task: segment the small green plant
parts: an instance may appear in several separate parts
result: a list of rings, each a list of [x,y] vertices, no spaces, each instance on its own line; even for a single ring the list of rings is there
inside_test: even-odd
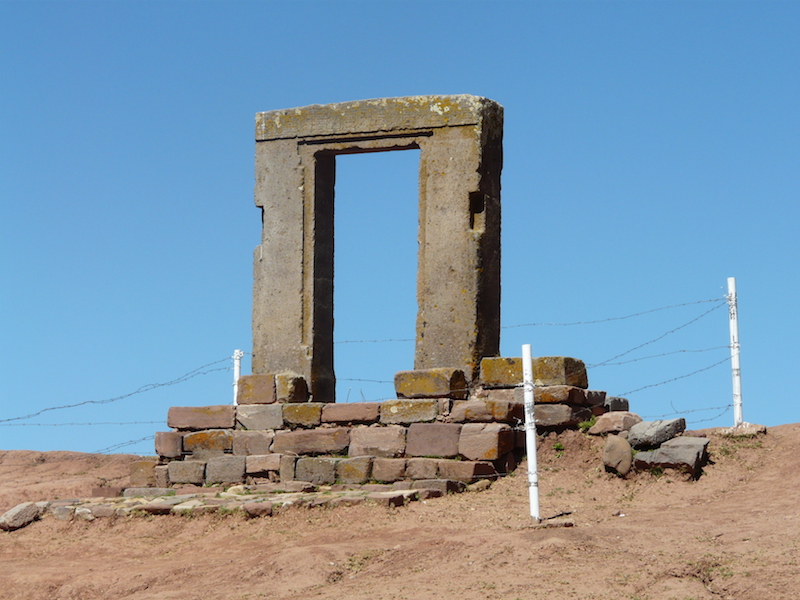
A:
[[[553,444],[553,448],[556,452],[556,456],[557,458],[561,458],[564,454],[565,449],[564,445],[560,442],[557,442]]]
[[[594,414],[589,420],[578,423],[578,427],[581,432],[585,433],[592,427],[596,424],[597,420],[595,415]]]

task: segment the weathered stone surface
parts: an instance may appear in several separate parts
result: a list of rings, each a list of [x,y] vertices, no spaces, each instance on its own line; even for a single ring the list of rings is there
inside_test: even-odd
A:
[[[117,486],[103,486],[101,487],[93,487],[91,493],[91,497],[96,498],[106,498],[121,497],[124,488]],[[158,486],[161,487],[167,487],[165,486]]]
[[[349,428],[326,428],[310,430],[284,431],[276,432],[272,447],[272,452],[286,454],[290,453],[299,455],[310,454],[340,453],[347,449],[350,442]]]
[[[464,95],[378,99],[259,113],[256,128],[256,205],[264,211],[262,242],[255,252],[253,310],[253,371],[257,373],[296,372],[307,378],[314,398],[333,397],[333,197],[336,153],[420,148],[419,250],[417,338],[414,369],[455,366],[473,380],[480,357],[496,354],[499,348],[500,264],[500,171],[502,167],[502,107],[487,99]]]
[[[116,506],[105,504],[100,504],[89,507],[93,516],[97,518],[109,518],[114,516],[116,512]]]
[[[230,429],[234,428],[235,412],[235,407],[231,405],[219,405],[217,406],[191,407],[171,407],[168,412],[167,426],[175,429],[196,431],[211,429]]]
[[[35,502],[26,502],[17,505],[0,516],[0,530],[10,531],[22,528],[28,525],[41,516],[41,511]]]
[[[276,391],[274,374],[256,374],[240,376],[237,387],[237,405],[255,405],[272,404],[276,402]]]
[[[232,450],[233,438],[233,434],[231,430],[213,430],[199,431],[186,434],[183,439],[184,451],[195,454],[205,452],[209,455],[216,453],[221,453]]]
[[[406,460],[406,478],[411,479],[435,479],[438,475],[438,466],[439,460],[431,458],[410,458]]]
[[[353,484],[362,484],[368,482],[372,475],[372,457],[365,456],[343,459],[337,461],[336,468],[336,478],[339,482]]]
[[[469,461],[489,461],[497,459],[514,449],[514,432],[508,425],[499,423],[469,423],[462,426],[458,443],[458,453]]]
[[[170,484],[168,476],[168,465],[159,465],[154,468],[155,484],[156,487],[168,487]]]
[[[315,402],[311,403],[288,404],[283,404],[283,419],[286,424],[290,426],[301,427],[315,427],[321,424],[322,409],[324,404]]]
[[[124,490],[123,496],[127,498],[142,497],[153,497],[162,496],[174,493],[174,490],[167,488],[141,487],[129,487]]]
[[[323,457],[302,457],[297,460],[295,472],[295,478],[300,481],[309,482],[316,485],[334,484],[336,478],[336,465],[339,459]]]
[[[450,460],[440,460],[437,466],[439,478],[447,480],[455,480],[468,483],[475,481],[481,478],[497,476],[497,472],[492,463],[484,461],[460,460],[462,461]]]
[[[283,414],[283,407],[277,404],[269,405],[252,405],[238,406],[236,412],[237,429],[250,430],[268,430],[280,429],[284,427]]]
[[[380,421],[384,424],[409,424],[419,422],[426,422],[435,420],[439,412],[439,402],[435,399],[400,399],[396,400],[389,400],[382,403],[380,411],[381,413]]]
[[[281,467],[281,460],[283,455],[279,454],[268,454],[264,455],[250,455],[246,457],[246,475],[254,475],[265,474],[271,471],[279,472]]]
[[[206,483],[212,484],[219,483],[239,483],[244,482],[246,461],[244,456],[225,456],[209,459],[206,465]]]
[[[592,435],[601,435],[609,433],[617,433],[630,430],[633,425],[642,422],[642,418],[637,414],[626,411],[613,411],[597,417],[596,423],[586,432]]]
[[[398,425],[391,425],[383,427],[373,427],[363,426],[355,427],[350,430],[350,444],[348,453],[350,457],[362,456],[366,455],[387,458],[402,456],[405,451],[406,443],[406,428]]]
[[[407,502],[416,499],[419,493],[415,490],[393,490],[395,491],[377,492],[370,493],[366,496],[367,500],[374,502],[382,506],[402,506]]]
[[[448,368],[433,368],[421,370],[401,371],[395,374],[394,381],[395,390],[398,398],[435,398],[446,397],[458,399],[465,399],[468,393],[467,384],[464,372],[460,369]]]
[[[271,516],[273,512],[273,506],[272,502],[266,501],[261,501],[259,502],[247,502],[242,505],[243,512],[249,517],[256,517]]]
[[[56,520],[63,521],[70,521],[73,517],[75,510],[75,506],[66,506],[60,505],[51,507],[49,512]]]
[[[185,461],[171,461],[168,465],[168,475],[170,483],[202,485],[204,483],[205,471],[205,462],[187,460]]]
[[[524,420],[524,406],[520,403],[513,401],[494,399],[490,398],[483,399],[472,399],[467,401],[455,403],[450,415],[452,422],[497,422],[514,423]]]
[[[485,357],[481,360],[480,367],[480,380],[483,386],[487,388],[512,388],[522,384],[522,358],[492,357]]]
[[[634,449],[655,447],[670,439],[675,437],[685,430],[686,425],[684,417],[676,419],[649,421],[642,421],[632,426],[629,431],[628,441]]]
[[[632,450],[630,445],[624,438],[614,435],[609,435],[606,439],[603,452],[603,462],[606,469],[624,476],[629,472],[632,465]]]
[[[544,428],[576,427],[578,423],[590,420],[592,413],[588,408],[562,404],[542,404],[534,406],[534,414],[537,427]]]
[[[724,428],[717,431],[716,434],[728,437],[754,437],[760,435],[764,435],[768,432],[766,426],[744,422],[731,428]]]
[[[86,521],[90,522],[95,520],[95,516],[92,510],[88,507],[75,507],[74,518],[78,520]]]
[[[533,360],[534,386],[567,385],[581,388],[588,388],[588,378],[585,363],[578,359],[567,357],[539,357]]]
[[[322,411],[322,423],[374,423],[379,421],[381,402],[359,402],[357,403],[340,404],[330,403],[324,405]]]
[[[135,461],[130,464],[130,482],[132,487],[152,487],[156,485],[155,474],[155,468],[158,463],[152,460],[143,460],[141,461]]]
[[[706,454],[705,449],[707,444],[688,441],[692,440],[702,440],[702,438],[686,438],[687,443],[666,443],[652,451],[646,451],[637,453],[634,458],[634,466],[640,470],[650,470],[656,468],[664,469],[668,468],[680,470],[697,479],[704,463]]]
[[[281,455],[280,464],[280,470],[279,475],[281,483],[285,485],[295,481],[295,469],[297,458],[296,456]]]
[[[700,451],[700,462],[704,465],[708,458],[707,448],[710,440],[704,437],[689,437],[679,436],[666,441],[659,447],[665,449],[683,447],[687,447]]]
[[[401,458],[374,458],[372,466],[372,476],[376,481],[383,482],[393,482],[403,479],[406,475],[406,460]]]
[[[233,454],[244,456],[269,454],[274,435],[273,431],[233,431]]]
[[[462,428],[462,424],[450,423],[413,423],[409,426],[406,438],[406,456],[417,456],[454,457],[459,454],[459,436]]]
[[[303,376],[296,373],[285,372],[275,374],[276,401],[280,403],[303,403],[308,401],[309,393],[307,383]],[[317,399],[315,397],[315,402],[321,402],[323,398]]]
[[[535,386],[551,386],[566,385],[581,388],[588,388],[588,378],[583,361],[568,357],[534,357],[532,361],[534,381]],[[486,388],[499,387],[515,387],[522,383],[522,358],[488,357],[481,360],[481,381]]]
[[[183,436],[180,432],[171,431],[169,432],[156,432],[155,437],[155,450],[158,455],[165,458],[180,458],[182,454],[182,442]]]
[[[492,400],[499,401],[523,403],[524,399],[522,392],[522,388],[517,387],[509,388],[488,388],[478,387],[470,395],[470,399]]]
[[[605,400],[604,404],[608,412],[617,411],[630,411],[629,402],[626,398],[611,396],[607,396]]]
[[[465,490],[466,486],[463,481],[457,481],[449,479],[439,478],[437,479],[418,480],[413,482],[414,488],[421,488],[435,490],[444,493],[459,493]]]

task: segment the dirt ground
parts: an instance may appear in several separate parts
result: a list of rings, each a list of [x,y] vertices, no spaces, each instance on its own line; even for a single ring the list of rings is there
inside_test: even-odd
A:
[[[0,599],[22,599],[274,599],[492,599],[763,600],[798,599],[800,520],[800,423],[772,428],[762,438],[734,441],[712,437],[710,463],[697,482],[668,471],[662,474],[640,473],[622,480],[600,469],[601,440],[570,432],[541,440],[539,450],[541,504],[543,517],[567,512],[575,527],[536,527],[530,522],[525,470],[496,482],[489,491],[431,499],[394,509],[366,505],[311,509],[295,506],[273,516],[249,520],[237,515],[119,517],[88,522],[61,522],[49,516],[21,530],[0,533]],[[23,501],[87,496],[95,485],[124,485],[131,456],[0,451],[0,513]]]

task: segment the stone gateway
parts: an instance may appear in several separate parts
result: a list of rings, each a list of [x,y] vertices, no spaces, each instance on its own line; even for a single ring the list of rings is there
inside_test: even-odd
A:
[[[304,377],[314,402],[334,402],[335,375],[333,369],[334,194],[336,155],[408,149],[420,150],[417,300],[418,304],[414,369],[451,368],[462,370],[470,382],[478,377],[481,358],[499,355],[500,307],[500,179],[502,164],[503,107],[489,99],[468,95],[449,95],[377,99],[263,112],[256,115],[256,165],[255,204],[262,209],[263,234],[254,256],[253,331],[252,374],[268,376],[289,372]]]

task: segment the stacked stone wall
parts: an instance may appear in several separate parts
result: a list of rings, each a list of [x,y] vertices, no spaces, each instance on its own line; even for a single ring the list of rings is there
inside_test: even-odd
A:
[[[399,372],[395,378],[396,400],[345,404],[297,400],[309,398],[304,380],[291,374],[245,376],[241,379],[237,406],[171,407],[167,420],[170,431],[156,433],[155,447],[160,461],[141,464],[133,475],[135,485],[169,486],[306,481],[317,485],[387,483],[412,487],[435,480],[467,483],[494,478],[512,471],[525,453],[524,416],[521,358],[484,358],[481,364],[481,381],[468,388],[464,373],[456,369],[433,369]],[[608,410],[605,392],[589,390],[584,362],[566,357],[534,358],[536,425],[541,431],[571,428]]]

